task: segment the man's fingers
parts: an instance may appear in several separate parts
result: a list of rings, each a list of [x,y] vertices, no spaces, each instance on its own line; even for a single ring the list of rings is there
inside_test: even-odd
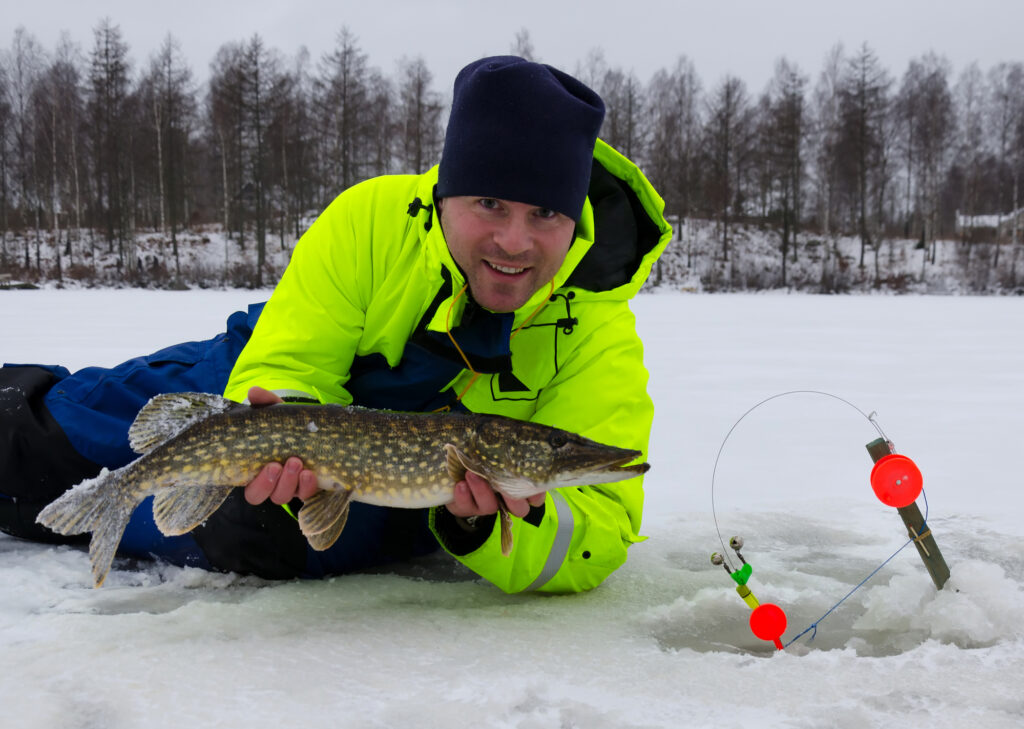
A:
[[[478,475],[471,473],[467,473],[466,477],[466,481],[476,507],[475,513],[480,514],[488,514],[495,513],[498,509],[498,496],[487,481]]]
[[[275,462],[267,464],[253,480],[244,489],[245,498],[248,503],[255,505],[262,503],[268,499],[277,504],[287,503],[297,496],[304,500],[310,498],[319,488],[318,478],[315,472],[304,468],[301,459],[291,456],[284,465]]]
[[[302,461],[296,457],[291,457],[285,462],[283,470],[270,496],[270,500],[276,504],[283,504],[288,502],[296,496],[298,490],[299,476],[302,470]]]
[[[255,505],[262,503],[271,495],[277,484],[283,469],[282,465],[278,463],[268,463],[260,472],[244,489],[245,498],[248,503]]]
[[[247,395],[250,405],[254,407],[261,407],[284,402],[276,393],[257,386],[254,386],[249,389]]]
[[[306,500],[312,497],[319,488],[318,478],[315,472],[309,470],[303,469],[299,475],[299,482],[297,495],[301,500]]]
[[[532,504],[526,499],[514,499],[507,497],[503,497],[506,506],[509,512],[516,516],[521,518],[526,516],[529,512]]]

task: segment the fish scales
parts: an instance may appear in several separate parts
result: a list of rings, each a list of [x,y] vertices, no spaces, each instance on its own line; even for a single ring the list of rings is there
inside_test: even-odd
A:
[[[249,483],[269,461],[283,462],[293,455],[301,458],[306,468],[318,473],[322,489],[352,488],[354,500],[386,506],[411,508],[440,505],[451,500],[453,483],[448,470],[444,443],[463,444],[467,438],[467,422],[457,415],[394,414],[342,406],[275,406],[267,408],[239,408],[215,414],[169,441],[141,466],[135,478],[149,490],[180,485],[202,486]]]
[[[71,489],[41,512],[37,521],[62,534],[91,532],[90,553],[95,584],[101,585],[134,507],[152,494],[155,523],[165,535],[182,534],[201,524],[224,502],[232,488],[247,485],[267,463],[298,456],[318,477],[321,490],[306,500],[298,515],[299,527],[315,550],[330,548],[344,527],[350,500],[400,508],[422,508],[451,502],[455,484],[471,471],[486,479],[499,494],[518,499],[559,487],[611,483],[639,476],[650,468],[646,463],[626,465],[642,452],[597,443],[567,431],[505,417],[464,413],[402,413],[336,405],[280,405],[252,408],[206,393],[176,393],[154,397],[140,412],[128,435],[140,458],[119,469],[106,472]],[[502,549],[511,551],[511,517],[502,509]]]

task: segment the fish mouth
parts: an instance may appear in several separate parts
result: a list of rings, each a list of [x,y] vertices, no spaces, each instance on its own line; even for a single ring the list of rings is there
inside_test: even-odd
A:
[[[601,463],[594,464],[590,467],[582,469],[578,476],[583,483],[588,479],[593,479],[595,483],[620,481],[647,473],[651,467],[647,462],[630,464],[630,462],[642,455],[641,451],[628,450]]]
[[[618,458],[597,469],[602,472],[613,473],[631,473],[637,475],[641,475],[647,473],[650,468],[650,464],[645,462],[643,463],[626,465],[642,454],[640,451],[634,451],[622,457]]]
[[[647,473],[650,468],[650,464],[646,463],[618,466],[613,466],[610,470],[617,473],[621,473],[625,472],[632,473],[636,475],[641,475]]]

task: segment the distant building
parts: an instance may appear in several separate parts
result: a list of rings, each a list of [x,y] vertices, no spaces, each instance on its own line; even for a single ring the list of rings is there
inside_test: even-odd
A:
[[[1018,237],[1024,230],[1024,207],[1012,212],[971,216],[961,215],[958,209],[956,213],[956,231],[962,240],[970,242],[984,242],[1009,241],[1013,239],[1015,223]]]

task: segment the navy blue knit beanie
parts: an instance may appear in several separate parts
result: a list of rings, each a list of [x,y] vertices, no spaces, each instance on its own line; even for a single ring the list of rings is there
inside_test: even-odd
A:
[[[462,68],[455,81],[452,109],[447,128],[436,191],[437,198],[462,195],[485,196],[549,208],[578,221],[589,184],[595,142],[604,117],[605,107],[599,95],[576,79],[552,67],[513,56],[498,56],[481,59]]]

